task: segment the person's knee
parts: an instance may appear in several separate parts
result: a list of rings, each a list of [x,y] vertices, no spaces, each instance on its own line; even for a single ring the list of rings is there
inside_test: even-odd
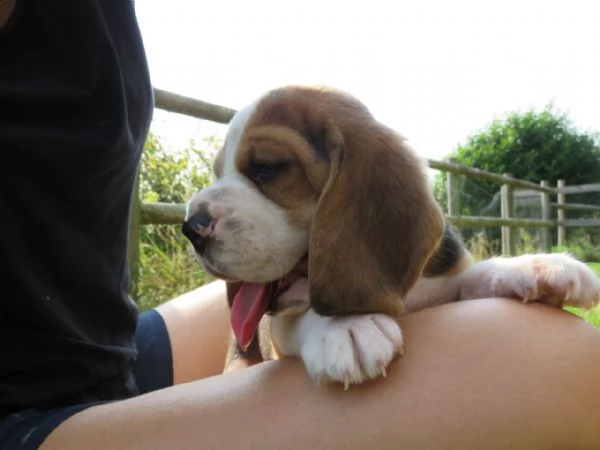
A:
[[[600,396],[592,395],[600,378],[600,331],[576,316],[556,308],[538,304],[524,304],[510,299],[482,299],[436,307],[406,316],[400,321],[405,337],[405,354],[387,371],[399,393],[399,403],[407,399],[413,400],[410,404],[398,404],[399,409],[412,407],[412,414],[454,427],[447,432],[459,442],[462,434],[455,430],[467,423],[475,435],[496,433],[506,425],[514,432],[516,441],[527,438],[536,443],[549,442],[580,443],[583,449],[595,439],[592,432],[600,405]],[[432,399],[439,399],[437,409],[431,410]]]
[[[481,299],[440,306],[406,316],[400,321],[405,337],[405,354],[399,361],[400,370],[414,372],[418,377],[434,370],[443,371],[439,376],[444,378],[453,377],[476,380],[481,377],[492,377],[498,385],[516,383],[523,385],[542,383],[547,389],[560,388],[571,384],[574,380],[591,388],[600,375],[600,331],[580,318],[566,311],[539,304],[525,304],[509,299]]]

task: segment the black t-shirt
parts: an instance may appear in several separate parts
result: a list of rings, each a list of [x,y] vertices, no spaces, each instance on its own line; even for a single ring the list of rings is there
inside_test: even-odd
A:
[[[18,0],[13,16],[0,32],[0,281],[0,416],[25,408],[44,408],[83,402],[127,398],[137,393],[131,369],[137,355],[134,343],[137,309],[128,295],[127,249],[130,206],[137,167],[153,113],[153,97],[143,45],[131,0]]]

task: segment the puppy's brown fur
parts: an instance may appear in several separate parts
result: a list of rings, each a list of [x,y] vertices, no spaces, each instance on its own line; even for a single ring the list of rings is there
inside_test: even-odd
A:
[[[392,130],[379,123],[359,101],[349,95],[335,91],[298,88],[277,89],[264,98],[257,112],[247,126],[248,132],[239,145],[249,151],[238,153],[236,164],[241,173],[248,174],[250,165],[256,161],[286,164],[285,175],[259,186],[264,195],[287,210],[292,220],[311,228],[308,272],[312,307],[321,315],[379,312],[395,315],[401,312],[398,296],[402,297],[413,287],[441,240],[444,232],[444,216],[430,193],[422,162],[407,146],[404,139]]]

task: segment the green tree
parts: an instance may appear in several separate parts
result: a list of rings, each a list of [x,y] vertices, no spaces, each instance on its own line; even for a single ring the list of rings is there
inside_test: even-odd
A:
[[[541,111],[529,110],[521,113],[513,112],[503,118],[495,120],[488,126],[468,138],[464,144],[460,145],[445,159],[471,167],[498,173],[508,173],[517,178],[537,183],[541,180],[548,180],[554,187],[558,179],[565,179],[570,185],[596,182],[600,181],[600,142],[597,135],[580,131],[575,128],[567,114],[556,112],[550,104]],[[498,203],[493,201],[497,196],[499,184],[462,177],[460,184],[460,214],[465,215],[493,215],[499,208]],[[437,200],[446,207],[446,172],[440,172],[435,179],[434,190]],[[464,236],[468,238],[471,230],[465,230]]]
[[[214,155],[220,144],[220,140],[215,137],[209,137],[199,146],[196,141],[192,140],[187,148],[179,150],[166,149],[158,137],[150,133],[146,141],[141,163],[140,182],[140,193],[143,201],[150,202],[183,203],[197,190],[209,183],[212,171],[212,162]]]

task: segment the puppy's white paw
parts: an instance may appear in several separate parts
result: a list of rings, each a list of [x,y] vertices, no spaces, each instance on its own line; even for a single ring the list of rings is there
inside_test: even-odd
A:
[[[600,298],[600,280],[588,266],[567,254],[532,254],[509,258],[498,258],[480,263],[479,277],[471,277],[469,284],[477,283],[481,285],[489,282],[490,296],[501,296],[518,297],[525,302],[538,301],[557,306],[570,306],[587,309],[598,305]]]
[[[303,342],[300,349],[300,353],[309,374],[317,383],[342,382],[347,390],[350,384],[357,384],[369,379],[374,379],[380,376],[386,376],[386,368],[397,353],[403,354],[403,341],[400,327],[394,319],[384,314],[369,314],[338,317],[323,317],[310,310],[306,318],[311,324],[305,330]]]

